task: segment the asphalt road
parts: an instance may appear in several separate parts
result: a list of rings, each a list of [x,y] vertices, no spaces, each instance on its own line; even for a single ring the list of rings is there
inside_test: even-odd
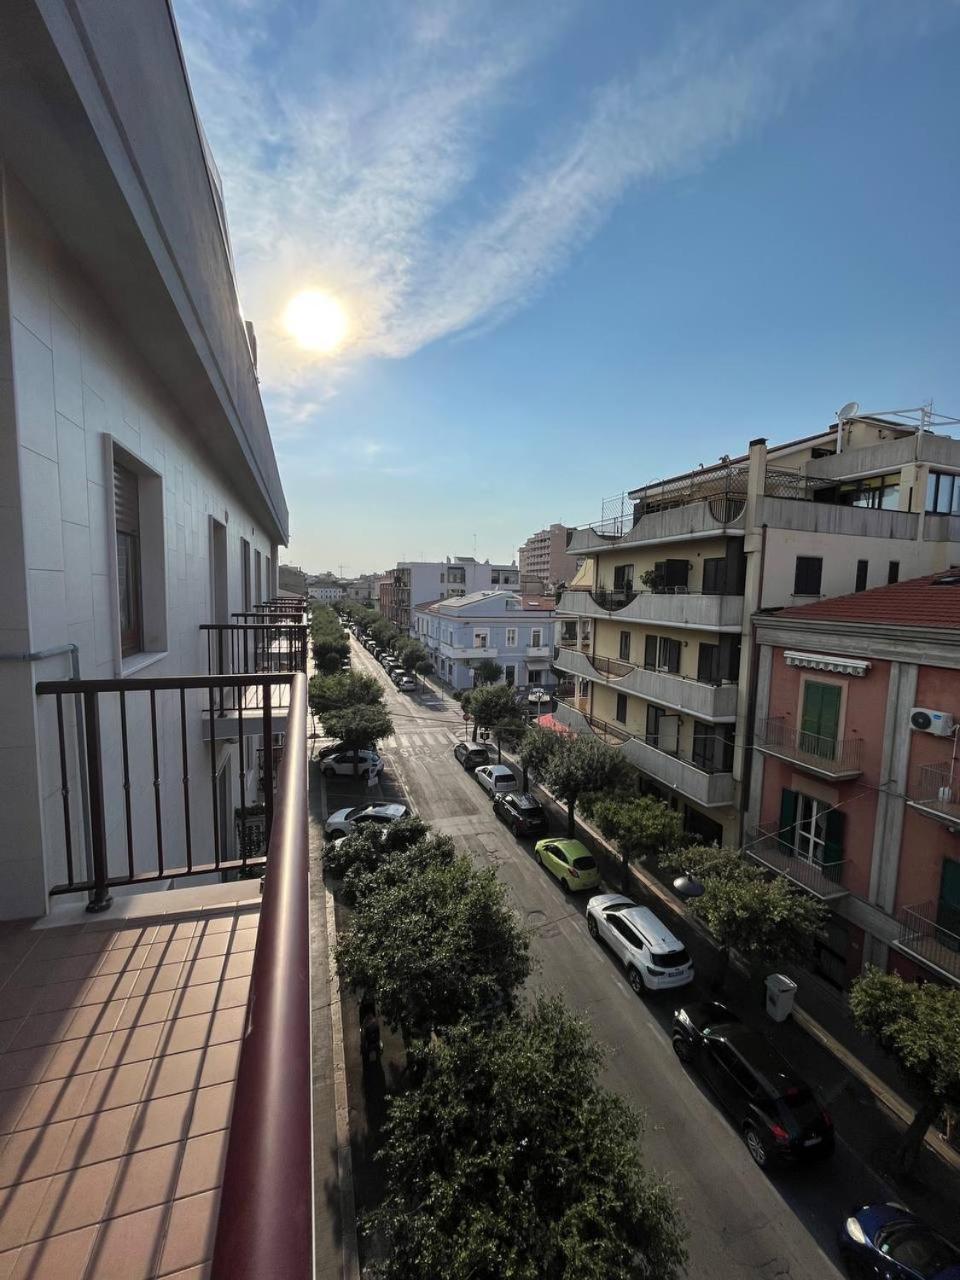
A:
[[[494,816],[486,794],[452,757],[453,744],[464,736],[458,704],[440,701],[429,688],[415,695],[398,694],[377,662],[354,641],[354,666],[377,676],[386,687],[385,702],[395,722],[395,737],[380,746],[388,765],[381,787],[370,795],[404,798],[435,829],[451,834],[478,865],[495,867],[518,913],[534,931],[534,988],[563,995],[571,1007],[583,1015],[610,1054],[603,1081],[646,1113],[645,1155],[650,1165],[669,1178],[677,1192],[689,1231],[689,1275],[692,1280],[823,1280],[840,1276],[835,1243],[837,1226],[852,1206],[890,1195],[839,1134],[836,1153],[830,1162],[768,1175],[757,1168],[708,1089],[675,1059],[669,1033],[673,1007],[692,992],[636,997],[611,954],[588,936],[581,900],[566,897],[555,880],[532,861],[532,842],[516,840]],[[357,802],[356,785],[328,786],[328,809]]]

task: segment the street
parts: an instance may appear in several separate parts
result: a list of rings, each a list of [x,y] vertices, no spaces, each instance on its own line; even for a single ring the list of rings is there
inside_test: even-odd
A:
[[[395,724],[395,736],[380,745],[388,767],[380,785],[368,794],[403,800],[438,832],[447,832],[478,865],[495,867],[517,912],[533,931],[534,989],[562,994],[570,1006],[585,1018],[609,1055],[603,1081],[646,1114],[645,1156],[648,1164],[672,1181],[689,1231],[689,1276],[695,1280],[790,1277],[794,1280],[815,1280],[839,1276],[835,1241],[837,1227],[851,1207],[889,1194],[839,1135],[833,1161],[767,1175],[753,1164],[742,1141],[698,1078],[683,1068],[672,1051],[669,1032],[674,1006],[692,997],[692,991],[639,998],[631,991],[611,955],[588,936],[584,916],[585,901],[565,896],[557,882],[533,862],[531,841],[517,841],[494,816],[489,798],[453,757],[452,748],[464,733],[460,707],[426,688],[414,695],[399,694],[376,661],[354,640],[351,645],[354,668],[376,676],[385,687],[385,702]],[[328,810],[363,799],[348,779],[328,781]]]

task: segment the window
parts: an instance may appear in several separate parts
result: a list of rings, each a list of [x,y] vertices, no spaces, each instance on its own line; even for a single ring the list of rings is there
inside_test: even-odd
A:
[[[658,637],[655,635],[648,634],[645,636],[644,655],[644,667],[648,670],[656,670],[657,666],[658,646]]]
[[[698,654],[698,672],[697,677],[699,681],[708,683],[721,684],[720,669],[720,648],[719,644],[700,642]]]
[[[622,693],[618,693],[616,699],[616,705],[615,718],[619,723],[626,724],[627,718],[627,695]]]
[[[626,662],[630,661],[631,633],[628,631],[620,631],[619,636],[619,659]]]
[[[664,709],[652,704],[647,704],[645,740],[647,744],[655,747],[659,746],[661,720],[665,713]]]
[[[489,634],[485,631],[475,631],[473,641],[473,648],[484,648],[488,647]]]
[[[517,646],[517,629],[512,627],[506,629],[506,647],[509,649],[515,649]]]
[[[139,481],[136,473],[114,460],[114,487],[121,655],[125,657],[143,651]]]
[[[258,605],[263,602],[262,560],[261,551],[257,550],[254,553],[255,587],[255,601]]]
[[[528,684],[538,685],[541,684],[542,678],[542,672],[539,670],[528,670]]]
[[[532,628],[530,635],[530,643],[531,647],[542,647],[542,628]]]
[[[888,585],[896,584],[899,580],[899,570],[900,568],[899,561],[891,560],[888,565],[888,575],[887,579]]]
[[[242,610],[248,613],[251,609],[250,543],[242,537],[240,541],[241,561],[241,588]]]
[[[811,863],[827,866],[842,862],[845,813],[819,799],[785,788],[781,792],[779,836],[781,846],[785,851]]]
[[[821,591],[822,569],[822,557],[797,556],[796,560],[794,590],[794,595],[819,595]]]
[[[956,478],[950,474],[930,471],[928,478],[926,512],[943,514],[960,513],[960,483],[956,483]]]
[[[515,685],[516,677],[516,669],[515,665],[505,665],[505,683],[507,687],[512,687]]]
[[[633,589],[634,567],[632,564],[615,566],[613,586],[614,591],[630,591]]]
[[[721,772],[730,772],[733,766],[734,732],[734,725],[715,725],[695,720],[693,729],[692,764],[708,773]]]
[[[704,594],[723,594],[725,590],[725,571],[726,561],[724,557],[705,559],[703,563],[703,584],[702,589]]]
[[[855,583],[855,592],[860,592],[866,589],[868,569],[868,560],[858,560],[857,563]]]
[[[840,715],[842,686],[807,679],[804,683],[802,700],[801,723],[798,746],[801,751],[828,759],[835,758]]]
[[[681,643],[675,639],[660,637],[659,667],[671,673],[679,673],[680,667]]]

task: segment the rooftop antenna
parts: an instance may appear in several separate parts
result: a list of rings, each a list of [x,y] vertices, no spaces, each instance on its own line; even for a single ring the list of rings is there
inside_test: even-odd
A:
[[[843,450],[843,428],[845,423],[857,417],[860,412],[860,406],[858,402],[852,401],[845,404],[841,409],[837,411],[837,453],[841,454]]]

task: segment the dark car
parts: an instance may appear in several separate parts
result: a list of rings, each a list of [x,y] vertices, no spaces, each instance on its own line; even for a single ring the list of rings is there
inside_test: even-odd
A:
[[[928,1227],[900,1204],[876,1204],[857,1208],[845,1221],[839,1233],[840,1251],[850,1275],[856,1278],[881,1276],[888,1280],[960,1280],[960,1251]]]
[[[528,793],[502,793],[495,796],[493,802],[493,810],[496,816],[513,830],[514,835],[522,835],[545,834],[548,830],[547,816],[543,808],[535,798]]]
[[[688,1005],[675,1012],[672,1038],[675,1051],[682,1062],[695,1064],[734,1121],[756,1163],[763,1168],[775,1160],[795,1160],[829,1156],[834,1148],[833,1122],[805,1082],[797,1076],[785,1059],[760,1035],[744,1025],[722,1004],[708,1002]]]
[[[488,764],[490,759],[487,747],[473,746],[466,743],[458,743],[454,748],[454,756],[461,764],[465,770],[473,770],[480,766]]]

